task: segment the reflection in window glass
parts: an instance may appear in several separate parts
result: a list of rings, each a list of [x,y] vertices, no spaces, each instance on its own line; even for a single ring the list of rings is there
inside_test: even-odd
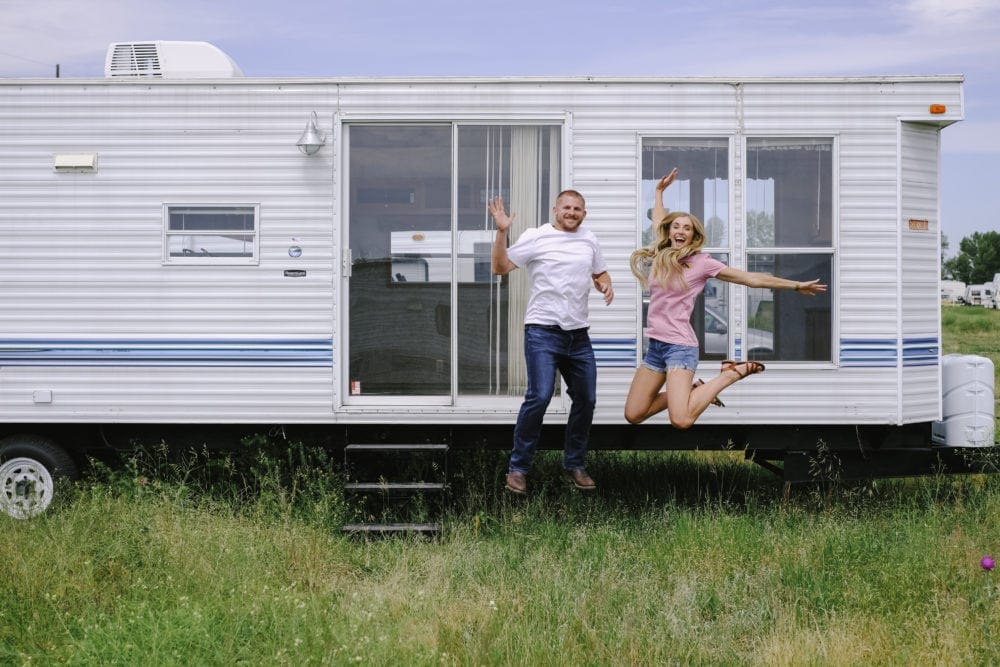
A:
[[[166,210],[167,227],[166,232],[166,256],[168,262],[182,262],[188,259],[210,264],[214,258],[222,260],[256,260],[257,206],[195,206],[167,205]]]
[[[713,277],[707,281],[702,294],[696,302],[693,311],[691,321],[699,341],[701,360],[721,360],[730,358],[730,351],[731,328],[729,324],[729,284]],[[725,253],[712,253],[713,257],[724,263],[729,264],[729,255]]]
[[[772,139],[752,138],[747,140],[746,219],[748,248],[760,248],[829,247],[832,241],[832,140],[803,138]]]
[[[560,188],[561,129],[557,126],[517,125],[463,125],[458,128],[457,218],[458,228],[458,391],[464,395],[522,395],[527,385],[523,346],[523,322],[530,288],[528,270],[513,271],[502,279],[492,277],[490,269],[490,256],[496,228],[487,211],[487,201],[499,195],[515,215],[509,234],[512,244],[524,230],[546,224]]]
[[[705,251],[712,251],[713,257],[729,264],[729,139],[724,137],[694,138],[645,137],[642,142],[642,171],[640,212],[641,245],[649,245],[653,239],[651,214],[655,187],[659,180],[674,168],[678,169],[678,177],[664,193],[664,206],[667,211],[685,211],[699,218],[705,227],[706,238]],[[729,298],[728,283],[711,278],[694,306],[691,322],[699,341],[701,360],[719,360],[728,358],[732,333],[729,324]],[[645,328],[649,294],[644,291],[641,327]],[[643,355],[648,347],[648,340],[641,336]]]
[[[746,219],[747,271],[771,274],[797,281],[817,279],[832,287],[833,263],[833,141],[829,138],[751,138],[747,140]],[[747,328],[743,346],[749,360],[830,361],[832,357],[831,292],[809,297],[788,290],[748,289],[745,313]]]
[[[352,268],[349,285],[350,355],[347,389],[353,396],[431,396],[470,395],[523,396],[526,383],[523,346],[523,319],[530,288],[527,271],[515,271],[502,280],[491,275],[490,259],[495,227],[486,207],[489,199],[499,195],[516,215],[510,234],[512,243],[524,229],[546,223],[560,185],[561,131],[558,126],[520,125],[468,125],[441,123],[431,125],[347,124],[345,137],[349,156],[349,228]]]
[[[759,360],[830,361],[832,353],[831,292],[809,297],[791,291],[754,288],[747,290],[747,334],[744,344],[748,359]],[[748,254],[748,271],[772,274],[798,281],[805,281],[819,278],[822,284],[832,285],[832,254]]]
[[[352,262],[349,290],[349,390],[352,395],[398,395],[447,396],[451,385],[451,199],[440,195],[441,186],[450,182],[452,133],[450,125],[356,125],[347,126],[346,140],[349,150],[349,234]]]
[[[678,168],[678,178],[664,193],[664,205],[667,211],[686,211],[698,217],[704,223],[706,234],[706,248],[728,248],[729,212],[729,142],[727,138],[646,138],[642,142],[641,226],[643,246],[652,240],[651,216],[654,190],[657,182],[674,168]]]

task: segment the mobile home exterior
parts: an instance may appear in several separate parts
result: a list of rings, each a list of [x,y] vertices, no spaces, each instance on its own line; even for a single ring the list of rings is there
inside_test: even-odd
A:
[[[704,344],[701,374],[715,374],[722,359],[765,359],[768,371],[725,391],[726,408],[709,410],[699,424],[717,429],[781,426],[923,426],[941,418],[939,251],[940,130],[963,117],[962,76],[783,78],[333,78],[327,79],[173,78],[146,71],[143,76],[0,81],[0,426],[7,434],[61,424],[286,424],[494,430],[508,436],[522,396],[521,321],[527,284],[518,271],[502,280],[490,275],[488,197],[503,195],[523,227],[544,224],[557,191],[572,186],[588,198],[587,226],[599,236],[617,292],[609,307],[594,293],[590,308],[599,379],[595,426],[628,441],[639,432],[678,446],[665,414],[638,428],[623,421],[623,401],[643,347],[643,293],[628,270],[628,257],[648,232],[653,182],[675,166],[681,170],[667,207],[692,211],[706,222],[709,250],[735,267],[830,284],[830,293],[814,298],[712,283],[694,324]],[[546,423],[564,423],[569,398],[554,399]],[[314,117],[316,133],[297,142]]]
[[[979,284],[968,285],[965,290],[964,301],[965,305],[981,306],[987,308],[994,308],[994,295],[992,282]]]
[[[946,302],[953,303],[963,302],[966,290],[966,286],[964,282],[955,280],[941,280],[941,299]]]

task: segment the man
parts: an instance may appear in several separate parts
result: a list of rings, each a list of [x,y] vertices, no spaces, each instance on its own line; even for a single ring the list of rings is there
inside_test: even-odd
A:
[[[514,430],[512,450],[505,489],[522,496],[527,492],[526,475],[530,472],[541,431],[543,416],[553,395],[557,369],[565,381],[572,404],[566,427],[563,462],[567,477],[579,491],[593,491],[597,486],[583,467],[596,399],[596,363],[588,332],[588,297],[591,284],[604,295],[606,305],[614,300],[611,280],[595,235],[581,227],[586,214],[584,196],[574,190],[565,190],[558,195],[553,211],[554,220],[549,224],[525,230],[511,247],[507,248],[507,234],[514,216],[506,213],[502,200],[498,196],[487,206],[497,228],[491,259],[493,274],[505,275],[521,266],[528,268],[531,290],[525,317],[525,355],[527,375],[527,388]]]

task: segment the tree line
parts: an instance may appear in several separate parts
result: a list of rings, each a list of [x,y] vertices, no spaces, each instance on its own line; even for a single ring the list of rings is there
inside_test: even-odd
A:
[[[1000,232],[989,231],[987,232],[976,232],[962,239],[959,246],[959,253],[954,257],[942,260],[942,278],[962,281],[967,284],[980,284],[992,281],[994,275],[1000,272]],[[948,248],[948,238],[942,235],[942,259],[944,250]]]

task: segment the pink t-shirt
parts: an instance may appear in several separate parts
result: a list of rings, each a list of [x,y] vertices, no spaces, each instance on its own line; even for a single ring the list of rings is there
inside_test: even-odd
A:
[[[672,286],[665,290],[652,276],[649,281],[650,300],[647,316],[647,326],[644,332],[647,337],[667,343],[698,347],[698,341],[690,321],[695,301],[702,291],[707,280],[716,276],[726,265],[705,253],[697,253],[682,261],[683,275],[688,287]]]

